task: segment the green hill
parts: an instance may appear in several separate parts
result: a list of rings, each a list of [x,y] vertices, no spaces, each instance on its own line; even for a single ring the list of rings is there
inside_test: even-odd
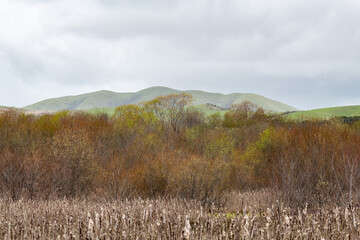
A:
[[[94,114],[106,114],[110,116],[114,114],[115,113],[115,109],[117,108],[95,108],[87,110],[86,111],[86,112]]]
[[[207,103],[209,104],[202,104],[193,106],[198,110],[202,112],[207,116],[217,113],[221,114],[219,115],[223,115],[229,110],[226,108],[224,108],[214,105]]]
[[[222,108],[226,108],[235,103],[240,103],[246,100],[251,102],[269,111],[275,112],[296,111],[295,108],[285,104],[259,95],[242,93],[225,94],[204,92],[205,91],[191,90],[181,91],[164,87],[152,87],[133,93],[118,93],[105,90],[81,95],[56,98],[46,100],[24,107],[26,109],[31,110],[48,111],[71,110],[87,110],[97,108],[106,109],[115,107],[126,104],[132,104],[153,99],[158,96],[162,96],[170,94],[184,92],[193,95],[195,99],[193,103],[195,105],[208,104],[212,104]]]
[[[0,105],[0,110],[10,109],[11,107],[4,106]]]
[[[193,107],[198,110],[202,112],[207,116],[217,113],[221,114],[219,115],[224,115],[228,110],[228,109],[216,106],[217,105],[207,104],[201,104],[199,105],[194,105]],[[92,108],[94,109],[87,110],[87,112],[95,114],[99,114],[97,113],[104,114],[113,115],[115,111],[115,108]]]
[[[290,113],[289,112],[288,116],[295,119],[318,118],[321,118],[328,119],[328,118],[345,116],[347,117],[360,116],[360,105],[357,105],[353,106],[346,106],[338,107],[324,108],[305,111],[301,111]]]

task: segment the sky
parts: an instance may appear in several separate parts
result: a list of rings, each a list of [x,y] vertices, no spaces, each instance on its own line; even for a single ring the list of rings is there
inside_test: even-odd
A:
[[[224,93],[256,93],[286,103],[301,110],[346,105],[360,105],[360,1],[354,0],[160,0],[0,0],[0,105],[22,107],[49,98],[85,93],[104,89],[119,92],[135,92],[151,86],[164,86],[182,90],[192,89]]]

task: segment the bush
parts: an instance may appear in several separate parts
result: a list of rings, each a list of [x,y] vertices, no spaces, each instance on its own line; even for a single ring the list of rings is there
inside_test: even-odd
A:
[[[244,160],[251,169],[257,184],[262,187],[273,187],[280,195],[285,202],[290,205],[304,205],[307,203],[314,205],[323,204],[330,201],[340,204],[348,203],[358,199],[359,193],[357,190],[360,185],[359,155],[360,149],[358,144],[360,140],[360,136],[351,131],[348,127],[336,124],[326,124],[319,122],[309,122],[304,125],[302,124],[294,126],[290,128],[282,127],[278,129],[269,129],[264,132],[256,144],[251,145],[243,156]]]
[[[207,160],[203,158],[195,156],[192,156],[184,161],[181,168],[172,168],[169,188],[172,195],[188,199],[195,199],[199,200],[204,204],[208,204],[214,202],[220,204],[225,200],[224,195],[225,191],[229,189],[230,175],[230,164],[222,160]]]

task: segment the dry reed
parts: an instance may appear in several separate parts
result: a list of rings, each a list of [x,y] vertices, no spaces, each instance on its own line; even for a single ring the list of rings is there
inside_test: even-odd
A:
[[[0,239],[7,239],[346,239],[360,239],[360,207],[339,207],[315,209],[290,209],[277,202],[268,207],[264,207],[255,203],[251,205],[246,204],[233,206],[231,210],[226,207],[217,207],[213,205],[205,207],[196,201],[188,201],[176,199],[156,199],[150,200],[135,199],[108,203],[104,202],[89,202],[77,200],[31,201],[21,201],[11,202],[0,199]],[[254,196],[260,197],[257,192]]]

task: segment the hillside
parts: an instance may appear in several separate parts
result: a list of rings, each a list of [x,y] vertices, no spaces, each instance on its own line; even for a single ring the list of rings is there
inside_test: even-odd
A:
[[[50,111],[67,110],[86,110],[96,108],[113,108],[121,105],[138,103],[138,102],[150,100],[158,96],[184,92],[193,95],[195,100],[192,104],[196,105],[207,104],[212,104],[222,108],[226,108],[235,103],[240,103],[245,100],[249,101],[269,111],[276,112],[295,111],[295,108],[280,102],[255,94],[239,93],[225,94],[204,92],[204,91],[193,90],[181,91],[164,87],[152,87],[133,93],[119,93],[105,90],[101,91],[73,96],[69,96],[45,100],[25,107],[23,108],[30,110]]]
[[[9,107],[0,105],[0,110],[5,111],[3,110],[15,109],[13,107]]]
[[[216,106],[217,105],[207,104],[199,104],[201,105],[197,105],[191,106],[198,110],[202,112],[207,116],[217,113],[221,114],[219,115],[224,115],[228,110],[228,109]],[[87,112],[95,114],[99,113],[101,114],[105,113],[103,114],[113,115],[115,111],[116,108],[92,108],[94,109],[87,110]]]
[[[338,107],[324,108],[305,111],[300,111],[288,114],[289,117],[297,119],[308,118],[323,118],[327,119],[328,118],[345,116],[347,117],[360,116],[360,105],[356,105],[354,106],[346,106]]]

